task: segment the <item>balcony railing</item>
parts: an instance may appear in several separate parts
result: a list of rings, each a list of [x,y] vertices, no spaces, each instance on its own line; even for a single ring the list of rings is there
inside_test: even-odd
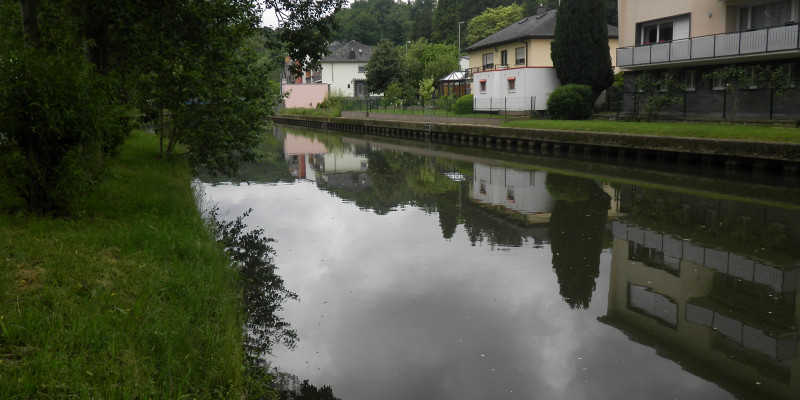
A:
[[[623,67],[713,58],[764,53],[797,49],[800,42],[800,31],[797,24],[749,31],[712,35],[692,38],[675,40],[668,42],[621,48],[617,48],[617,66]]]

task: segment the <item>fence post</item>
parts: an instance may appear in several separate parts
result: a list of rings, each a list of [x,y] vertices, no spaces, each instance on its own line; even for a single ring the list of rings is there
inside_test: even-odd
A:
[[[771,120],[773,119],[773,115],[774,95],[774,88],[771,88],[770,91],[770,104],[769,119]]]
[[[727,97],[727,87],[723,89],[723,119],[726,119],[727,98]]]
[[[687,109],[687,104],[686,106],[687,100],[687,94],[688,92],[684,90],[683,95],[683,115],[684,119],[686,117]]]

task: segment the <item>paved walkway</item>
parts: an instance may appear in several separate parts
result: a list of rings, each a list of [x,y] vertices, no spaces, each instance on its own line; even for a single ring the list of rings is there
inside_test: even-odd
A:
[[[348,118],[384,120],[423,122],[451,124],[486,125],[491,126],[499,126],[508,120],[501,118],[471,117],[453,116],[434,116],[428,115],[406,114],[383,113],[377,112],[370,112],[368,116],[366,112],[350,111],[342,111],[341,118]]]

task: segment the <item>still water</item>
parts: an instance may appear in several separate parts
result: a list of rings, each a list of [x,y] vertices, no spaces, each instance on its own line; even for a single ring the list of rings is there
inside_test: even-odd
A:
[[[265,148],[267,161],[244,168],[245,183],[205,183],[205,194],[229,220],[252,208],[244,222],[274,238],[275,262],[288,290],[298,293],[298,300],[287,301],[279,315],[297,332],[296,347],[274,346],[267,358],[272,366],[319,386],[327,385],[342,400],[383,399],[800,399],[800,360],[798,353],[800,242],[800,191],[796,182],[767,182],[769,177],[696,175],[694,171],[672,171],[604,162],[504,153],[411,142],[381,142],[375,138],[276,126],[274,139]]]

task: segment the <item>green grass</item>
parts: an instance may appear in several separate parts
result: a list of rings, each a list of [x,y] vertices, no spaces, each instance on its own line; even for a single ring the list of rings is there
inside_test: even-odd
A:
[[[0,214],[0,399],[66,398],[129,399],[160,398],[240,398],[247,380],[243,371],[242,338],[238,275],[207,228],[195,204],[190,171],[183,162],[158,159],[156,138],[143,132],[133,132],[119,157],[110,161],[110,175],[99,188],[79,206],[80,212],[69,218],[54,218]]]
[[[676,123],[632,122],[592,120],[582,121],[553,120],[519,120],[506,122],[503,126],[510,127],[555,130],[586,131],[668,136],[680,137],[710,138],[740,140],[750,140],[795,143],[800,143],[800,129],[796,128],[769,126],[729,124],[697,123]]]
[[[277,115],[293,115],[310,116],[333,117],[341,117],[341,108],[324,109],[312,108],[285,108],[278,110]]]

